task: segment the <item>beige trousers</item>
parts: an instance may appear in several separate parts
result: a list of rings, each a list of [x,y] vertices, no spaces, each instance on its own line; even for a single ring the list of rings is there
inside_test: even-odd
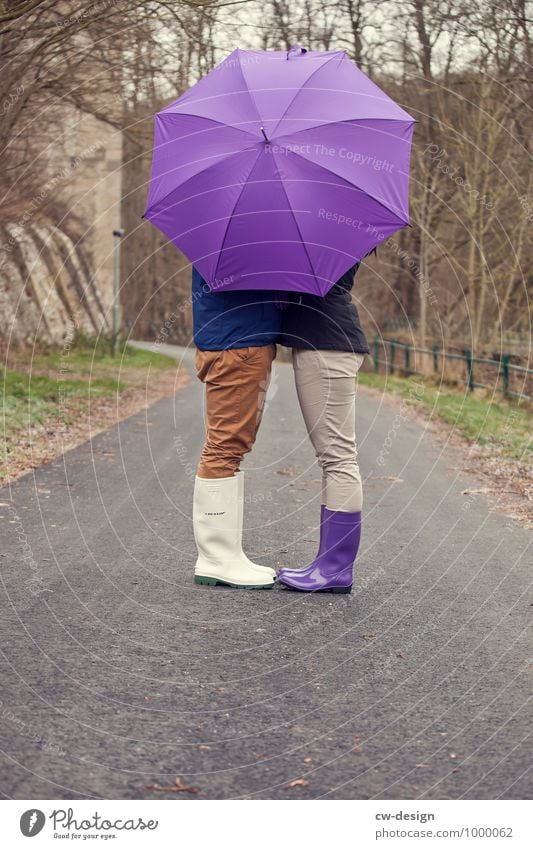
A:
[[[361,478],[357,460],[355,420],[356,376],[365,355],[346,352],[293,349],[293,364],[297,394],[308,433],[322,471],[322,502],[330,511],[357,512],[362,509],[363,498]]]

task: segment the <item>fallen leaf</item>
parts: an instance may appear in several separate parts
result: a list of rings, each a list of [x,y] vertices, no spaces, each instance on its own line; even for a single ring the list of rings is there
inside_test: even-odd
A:
[[[485,488],[475,489],[466,489],[461,492],[461,495],[465,495],[486,494],[491,493],[498,492],[498,489]]]
[[[308,764],[312,763],[312,758],[310,757],[305,757],[303,760],[304,763]]]
[[[297,779],[293,781],[286,785],[286,789],[289,789],[300,786],[308,786],[309,782],[305,779],[300,778],[302,779]]]
[[[197,788],[190,787],[184,784],[179,777],[176,777],[175,782],[175,786],[177,791],[181,791],[194,792],[194,793],[199,792],[199,789]]]
[[[294,476],[298,473],[297,472],[294,468],[295,467],[286,467],[281,469],[277,470],[277,474],[280,475],[290,476]]]
[[[182,783],[181,778],[176,777],[174,785],[164,786],[154,783],[155,784],[146,785],[146,789],[162,792],[185,792],[194,794],[198,794],[201,792],[199,788],[188,786]]]
[[[367,641],[374,639],[376,635],[374,634],[361,634],[363,635],[358,635],[358,636]]]

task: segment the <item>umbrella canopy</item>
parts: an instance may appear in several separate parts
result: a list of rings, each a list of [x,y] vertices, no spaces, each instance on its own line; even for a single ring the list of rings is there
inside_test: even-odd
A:
[[[145,216],[175,244],[197,268],[212,289],[232,290],[255,289],[302,291],[324,295],[345,271],[398,229],[408,224],[408,173],[414,119],[372,82],[343,52],[308,52],[298,47],[287,52],[235,51],[187,92],[156,115],[152,174]]]

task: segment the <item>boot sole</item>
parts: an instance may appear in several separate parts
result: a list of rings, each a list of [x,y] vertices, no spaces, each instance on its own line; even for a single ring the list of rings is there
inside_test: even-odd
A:
[[[275,581],[270,584],[260,585],[242,585],[210,577],[194,575],[194,584],[213,586],[219,585],[239,589],[245,589],[258,590],[262,589],[269,590],[275,585]]]
[[[287,589],[297,592],[310,592],[315,594],[322,593],[345,594],[351,594],[352,590],[352,584],[348,587],[337,587],[327,588],[319,590],[307,590],[296,587],[286,584],[282,581],[278,582]]]

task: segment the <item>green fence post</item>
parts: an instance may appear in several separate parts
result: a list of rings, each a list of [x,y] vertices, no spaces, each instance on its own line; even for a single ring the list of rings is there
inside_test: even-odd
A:
[[[505,396],[509,396],[509,367],[510,355],[506,354],[502,356],[501,362],[503,369],[503,392]]]
[[[390,344],[390,373],[394,375],[394,367],[395,345],[395,341],[391,339]]]
[[[374,371],[378,373],[379,367],[379,337],[375,334],[374,341],[374,358],[373,356],[374,364]]]
[[[405,355],[405,370],[406,372],[410,372],[410,348],[407,344],[404,349]]]
[[[474,386],[473,359],[473,352],[470,350],[464,350],[465,359],[467,363],[468,375],[468,387],[470,391],[474,391]]]
[[[433,364],[433,370],[436,374],[438,371],[438,346],[439,345],[435,344],[432,346]]]

